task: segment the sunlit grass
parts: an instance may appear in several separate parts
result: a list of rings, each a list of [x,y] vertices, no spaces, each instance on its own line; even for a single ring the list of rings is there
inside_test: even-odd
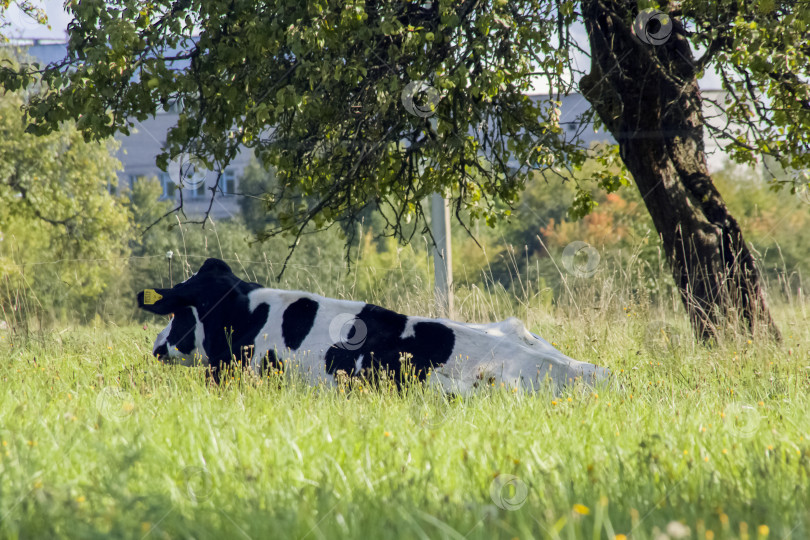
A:
[[[329,538],[659,538],[660,534],[693,538],[803,538],[808,536],[810,448],[808,331],[800,310],[776,310],[786,337],[782,345],[739,337],[714,347],[697,347],[678,320],[663,329],[651,314],[634,308],[596,315],[537,317],[533,329],[573,357],[610,367],[616,384],[598,388],[576,387],[557,394],[526,395],[496,386],[471,397],[442,401],[414,386],[399,393],[360,383],[341,390],[314,388],[270,378],[261,381],[233,378],[222,389],[208,386],[199,370],[158,365],[149,354],[156,327],[74,329],[15,339],[6,332],[0,344],[0,537]]]

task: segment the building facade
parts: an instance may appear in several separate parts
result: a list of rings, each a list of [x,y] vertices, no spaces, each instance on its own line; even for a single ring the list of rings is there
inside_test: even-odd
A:
[[[122,162],[122,169],[119,173],[119,187],[131,187],[138,179],[153,177],[158,179],[163,189],[161,199],[180,202],[181,188],[189,183],[181,181],[177,172],[170,166],[168,172],[162,171],[156,164],[156,157],[160,154],[168,131],[177,123],[178,113],[171,109],[166,112],[159,112],[153,117],[142,122],[136,121],[128,136],[120,134],[116,136],[120,144],[117,157]],[[214,199],[210,215],[213,219],[226,219],[239,214],[238,196],[239,190],[239,180],[250,160],[251,152],[245,148],[222,173],[219,183],[217,195]],[[194,182],[194,187],[182,189],[183,209],[187,216],[194,217],[203,216],[211,203],[211,188],[216,184],[218,171],[204,171],[204,181]]]

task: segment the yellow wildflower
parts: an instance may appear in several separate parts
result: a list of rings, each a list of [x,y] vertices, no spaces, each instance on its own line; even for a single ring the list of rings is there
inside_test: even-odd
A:
[[[586,506],[578,503],[573,505],[573,511],[578,514],[583,515],[589,515],[590,513],[590,509]]]

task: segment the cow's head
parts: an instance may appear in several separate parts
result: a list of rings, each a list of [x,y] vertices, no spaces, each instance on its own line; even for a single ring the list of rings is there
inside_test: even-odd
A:
[[[158,334],[153,347],[153,355],[161,362],[186,366],[201,365],[207,365],[207,356],[204,351],[203,343],[204,339],[204,328],[195,307],[184,307],[176,311],[167,326]]]
[[[212,258],[206,260],[198,272],[185,281],[169,289],[160,288],[143,290],[137,294],[138,308],[161,315],[175,314],[174,318],[158,337],[153,351],[157,357],[165,353],[169,358],[180,358],[193,361],[194,352],[203,357],[215,372],[222,363],[229,364],[233,358],[242,359],[243,349],[252,345],[258,331],[266,321],[269,308],[266,304],[250,312],[248,293],[261,285],[241,281],[224,261]]]

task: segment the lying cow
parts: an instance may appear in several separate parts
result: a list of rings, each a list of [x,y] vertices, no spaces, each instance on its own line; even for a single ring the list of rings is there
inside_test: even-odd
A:
[[[515,318],[492,324],[470,324],[441,319],[410,317],[364,302],[332,299],[305,292],[271,289],[239,280],[224,261],[209,258],[192,277],[170,289],[148,289],[138,294],[138,307],[163,316],[171,313],[175,316],[157,338],[153,352],[161,359],[187,364],[200,361],[211,368],[216,379],[219,367],[242,359],[257,374],[291,360],[300,368],[311,383],[322,381],[332,382],[339,370],[354,376],[365,370],[383,369],[399,380],[405,359],[422,379],[431,370],[431,382],[453,392],[466,393],[483,382],[503,382],[511,388],[538,389],[547,377],[559,386],[581,377],[590,383],[608,376],[606,369],[572,359],[529,331]]]

